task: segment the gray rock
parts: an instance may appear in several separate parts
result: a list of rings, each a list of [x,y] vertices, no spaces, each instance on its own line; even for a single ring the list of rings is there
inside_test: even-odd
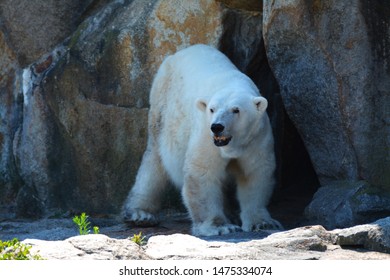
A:
[[[20,177],[18,173],[13,155],[13,139],[17,129],[20,124],[23,114],[23,96],[21,92],[20,74],[21,70],[18,64],[16,55],[12,48],[7,42],[6,37],[8,36],[0,29],[0,121],[0,199],[0,219],[3,217],[12,217],[15,210],[15,198],[17,191],[21,184]]]
[[[2,20],[1,24],[8,34],[8,38],[16,53],[19,63],[23,68],[36,60],[46,53],[50,51],[74,31],[81,20],[83,13],[87,11],[89,5],[92,4],[93,0],[82,1],[72,0],[60,1],[51,0],[45,1],[33,0],[29,1],[17,0],[5,0],[0,2],[0,16]]]
[[[17,215],[27,217],[47,216],[62,214],[68,209],[76,213],[84,211],[109,214],[118,211],[133,179],[145,145],[146,131],[145,125],[147,114],[145,84],[134,85],[128,74],[134,59],[129,53],[128,41],[122,39],[118,30],[127,24],[127,20],[114,24],[114,20],[120,18],[126,19],[131,11],[123,6],[121,1],[115,1],[94,17],[89,18],[64,45],[58,47],[44,59],[47,63],[34,64],[24,71],[24,104],[23,121],[14,139],[14,153],[17,163],[17,167],[24,184],[20,189],[16,200]],[[141,8],[136,15],[144,16],[145,12]],[[118,64],[112,61],[114,51]],[[118,9],[123,12],[116,17]],[[137,81],[148,80],[141,77]]]
[[[4,221],[0,223],[0,240],[10,240],[16,237],[20,240],[31,239],[36,239],[52,241],[63,240],[69,238],[78,234],[77,228],[71,219],[43,219],[38,221],[20,220]]]
[[[236,234],[235,238],[229,235],[221,236],[217,241],[201,239],[193,236],[178,234],[163,236],[154,236],[149,239],[146,249],[146,253],[156,259],[254,259],[304,259],[321,258],[321,252],[326,251],[326,240],[320,238],[327,232],[322,228],[322,235],[318,236],[318,228],[301,228],[294,230],[285,232],[275,233],[269,232],[265,233],[268,237],[261,239],[255,239],[243,241],[241,240],[252,235],[247,233]]]
[[[354,182],[348,181],[340,181],[321,187],[315,194],[312,201],[305,210],[305,215],[311,224],[315,224],[319,223],[329,229],[349,227],[359,224],[368,223],[389,215],[390,213],[390,194],[386,189],[380,188],[376,188],[363,181]]]
[[[46,241],[34,239],[27,239],[22,243],[32,246],[31,253],[33,255],[38,254],[45,259],[56,259],[77,260],[81,259],[88,260],[138,260],[142,259],[145,260],[149,259],[138,245],[128,239],[113,239],[104,235],[96,234],[92,234],[88,235],[85,235],[73,237],[62,241]]]
[[[24,243],[32,246],[31,253],[37,254],[46,259],[103,259],[107,260],[152,259],[160,260],[201,259],[213,259],[236,260],[240,259],[291,260],[321,259],[355,259],[359,260],[368,259],[390,259],[389,251],[390,247],[390,218],[379,220],[375,223],[339,230],[328,231],[321,226],[308,226],[280,232],[268,231],[262,231],[251,233],[244,232],[205,238],[196,237],[186,234],[190,227],[190,222],[179,220],[175,217],[166,216],[164,226],[152,228],[129,228],[110,219],[92,221],[92,225],[99,224],[101,234],[91,234],[78,236],[75,225],[68,219],[46,219],[33,222],[29,221],[0,222],[0,240],[7,240],[16,237]],[[145,238],[146,244],[139,246],[128,238],[141,232]]]
[[[390,217],[388,217],[377,221],[371,224],[359,225],[351,228],[343,229],[339,229],[331,231],[332,237],[334,243],[341,246],[358,247],[362,247],[370,250],[387,253],[390,253]]]
[[[208,241],[186,234],[157,235],[150,237],[146,245],[141,247],[128,239],[109,238],[103,235],[93,235],[77,236],[61,241],[45,241],[33,239],[28,239],[22,242],[33,246],[32,253],[37,254],[47,259],[143,259],[172,260],[195,259],[200,260],[212,259],[229,260],[262,259],[285,260],[324,259],[390,259],[390,255],[382,253],[364,250],[346,250],[339,246],[331,244],[331,233],[320,227],[312,227],[298,228],[290,231],[270,234],[267,238],[242,242],[232,242],[232,237],[226,236],[226,240],[214,241]],[[246,235],[243,232],[241,238]]]
[[[335,180],[365,180],[374,185],[390,189],[390,154],[388,148],[390,144],[390,117],[388,109],[390,105],[390,87],[389,56],[390,43],[388,34],[390,23],[390,6],[388,2],[382,1],[377,2],[356,0],[350,1],[302,1],[298,0],[286,1],[264,1],[264,24],[263,29],[268,59],[279,83],[286,110],[302,137],[320,181],[324,185]]]

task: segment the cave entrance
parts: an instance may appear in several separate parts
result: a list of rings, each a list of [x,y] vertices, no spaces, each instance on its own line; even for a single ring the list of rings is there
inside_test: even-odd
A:
[[[284,117],[282,137],[279,147],[280,148],[277,173],[278,179],[276,188],[272,199],[269,206],[269,209],[274,218],[280,221],[286,229],[289,229],[305,225],[304,211],[306,207],[311,201],[314,194],[320,186],[319,181],[312,164],[310,157],[302,140],[296,128],[288,116],[284,111]]]

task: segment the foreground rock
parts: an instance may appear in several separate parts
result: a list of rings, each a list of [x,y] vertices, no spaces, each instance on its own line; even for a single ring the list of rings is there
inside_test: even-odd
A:
[[[256,240],[256,236],[252,236],[254,240],[234,242],[252,234],[247,233],[235,234],[240,235],[233,238],[228,235],[224,237],[218,237],[219,240],[204,240],[188,235],[177,234],[166,236],[155,236],[150,238],[146,247],[146,253],[151,257],[155,259],[265,259],[281,260],[326,259],[390,259],[390,255],[382,252],[390,252],[389,234],[390,226],[390,220],[389,218],[378,221],[374,224],[366,225],[334,231],[327,231],[321,226],[311,226],[294,229],[289,231],[273,233],[267,231],[268,237]],[[366,249],[382,251],[381,252],[368,251]],[[341,246],[350,246],[348,250]]]
[[[339,181],[324,186],[319,189],[314,196],[312,201],[306,209],[305,214],[312,224],[320,223],[328,229],[333,229],[337,228],[350,227],[357,224],[364,224],[367,220],[372,221],[382,218],[385,212],[390,212],[390,192],[380,188],[372,186],[364,181]],[[335,213],[331,215],[328,213]]]
[[[361,225],[341,230],[335,230],[331,232],[335,235],[332,236],[334,243],[343,246],[356,246],[363,247],[367,249],[372,250],[388,253],[390,253],[390,218],[387,218],[376,221],[375,223],[368,225]]]
[[[110,238],[104,235],[96,234],[89,235],[85,235],[72,237],[63,241],[46,241],[34,239],[28,239],[23,242],[27,244],[33,245],[32,254],[38,254],[45,259],[65,259],[70,260],[81,259],[104,260],[138,259],[151,259],[144,252],[140,246],[128,239],[116,239]]]
[[[106,222],[106,226],[101,227],[102,234],[91,234],[77,237],[77,230],[66,220],[45,220],[33,223],[0,223],[0,239],[17,237],[32,246],[31,253],[40,255],[46,259],[85,259],[108,260],[141,259],[145,260],[152,259],[164,260],[169,259],[269,259],[273,260],[340,259],[390,259],[390,217],[373,223],[350,228],[327,231],[321,226],[308,226],[282,232],[263,231],[252,233],[236,233],[223,236],[218,236],[201,239],[188,234],[189,223],[177,220],[164,223],[161,227],[145,229],[134,228],[130,229],[124,224],[115,225],[114,221]],[[146,245],[140,246],[131,241],[128,237],[141,231],[147,239]],[[19,235],[15,230],[20,231]],[[31,237],[26,239],[26,235]]]

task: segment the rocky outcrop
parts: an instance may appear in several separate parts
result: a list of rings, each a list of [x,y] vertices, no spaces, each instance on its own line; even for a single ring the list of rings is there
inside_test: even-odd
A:
[[[361,1],[356,0],[351,2],[329,1],[325,4],[318,1],[309,2],[297,0],[288,2],[282,1],[266,1],[264,12],[264,34],[268,57],[280,86],[286,110],[301,134],[320,180],[324,184],[330,181],[348,179],[353,180],[364,179],[373,184],[389,187],[389,176],[390,160],[389,153],[382,150],[389,145],[389,117],[387,108],[390,103],[389,96],[389,69],[388,69],[390,42],[385,38],[378,40],[372,27],[389,30],[390,22],[390,7],[384,4],[363,5]],[[341,11],[349,11],[347,16]]]
[[[337,181],[337,182],[321,187],[314,196],[312,201],[305,211],[306,217],[313,223],[319,223],[331,229],[336,228],[349,227],[358,224],[360,224],[380,218],[390,211],[390,196],[389,192],[381,188],[371,186],[364,181],[357,182],[345,181]],[[331,216],[329,213],[333,213]]]
[[[7,213],[15,211],[13,207],[17,191],[21,184],[19,175],[17,171],[13,155],[12,143],[16,131],[22,120],[23,105],[23,98],[21,94],[21,76],[20,78],[21,71],[17,62],[16,54],[8,45],[6,41],[6,36],[0,29],[0,117],[0,190],[1,194],[0,199],[0,218],[2,213]]]
[[[52,56],[48,54],[76,29],[87,9],[92,10],[100,1],[85,1],[81,3],[72,0],[59,2],[55,1],[11,1],[6,0],[0,2],[0,114],[1,118],[0,127],[0,216],[12,216],[19,211],[17,200],[26,201],[23,198],[35,195],[34,186],[30,186],[29,189],[20,190],[25,184],[23,176],[18,166],[20,162],[16,156],[18,152],[16,143],[24,117],[24,109],[32,111],[24,106],[23,87],[33,83],[31,76],[24,80],[27,84],[23,85],[23,68],[29,69],[29,64],[35,64],[37,73],[41,76],[52,63]],[[40,214],[40,209],[32,204],[29,211],[33,215]],[[31,154],[37,157],[35,164],[45,158],[43,154]],[[28,178],[32,182],[35,178]],[[46,176],[38,173],[37,175]],[[60,143],[55,146],[59,147]]]
[[[335,1],[276,1],[264,1],[264,35],[269,62],[279,83],[286,110],[299,132],[309,153],[320,182],[326,188],[316,195],[316,200],[309,208],[310,215],[325,217],[322,206],[332,202],[326,196],[327,191],[337,191],[345,206],[350,188],[345,188],[342,194],[339,188],[334,189],[335,181],[347,181],[358,190],[361,180],[365,180],[369,185],[366,190],[376,192],[378,186],[383,188],[380,192],[390,193],[390,155],[389,151],[390,119],[388,111],[390,103],[389,39],[390,21],[390,7],[386,1],[362,1],[358,0],[345,2]],[[370,212],[382,211],[382,217],[390,212],[388,207],[379,206],[373,195],[366,212],[366,221],[371,221]],[[346,222],[333,223],[323,220],[323,224],[329,227],[338,226],[346,226],[358,223],[362,220],[351,215],[342,217]],[[338,213],[341,218],[346,212],[359,212],[363,209],[357,203]],[[328,208],[328,216],[333,211]]]
[[[59,220],[52,221],[44,220],[33,225],[26,223],[10,223],[7,227],[2,229],[3,236],[14,227],[22,231],[31,231],[31,226],[35,228],[34,232],[30,232],[31,238],[23,239],[23,235],[13,234],[13,236],[19,237],[24,243],[32,246],[31,253],[37,254],[46,259],[86,259],[103,260],[153,259],[162,260],[199,259],[203,260],[212,259],[236,260],[259,259],[284,260],[331,259],[361,259],[390,259],[390,241],[389,237],[390,222],[389,218],[373,223],[340,230],[327,231],[321,226],[309,226],[282,232],[262,231],[254,233],[237,233],[221,236],[209,237],[204,239],[177,232],[188,230],[189,223],[172,234],[166,227],[161,233],[162,228],[153,230],[155,233],[143,233],[147,240],[146,244],[139,246],[129,239],[138,229],[129,230],[120,225],[100,228],[104,234],[92,234],[80,236],[74,236],[77,230],[69,228],[69,221]],[[40,223],[40,228],[35,226]],[[64,239],[66,235],[71,236]]]
[[[390,253],[390,218],[386,218],[377,221],[372,224],[368,225],[361,225],[350,228],[336,230],[332,231],[333,236],[332,237],[334,243],[343,246],[362,247],[367,249],[381,252]]]
[[[63,241],[48,241],[27,239],[24,243],[33,246],[30,252],[34,255],[38,254],[43,258],[49,260],[100,260],[147,260],[151,258],[144,253],[141,247],[129,239],[116,239],[110,238],[104,235],[96,234],[91,235],[85,235],[72,237]]]

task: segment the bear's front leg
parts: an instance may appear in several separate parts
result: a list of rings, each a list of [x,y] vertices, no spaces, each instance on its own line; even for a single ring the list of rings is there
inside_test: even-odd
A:
[[[223,198],[222,187],[218,179],[214,178],[207,178],[207,175],[201,175],[197,176],[188,176],[185,178],[185,182],[182,193],[184,202],[188,210],[192,220],[192,234],[198,236],[209,236],[226,234],[234,232],[241,231],[240,227],[231,223],[226,217],[223,210]]]
[[[266,207],[271,196],[273,188],[273,180],[271,176],[267,176],[263,173],[256,176],[250,177],[246,180],[239,183],[237,187],[237,194],[241,211],[240,216],[242,224],[242,230],[247,232],[260,230],[261,229],[271,229],[282,230],[283,226],[276,220],[271,217]]]

